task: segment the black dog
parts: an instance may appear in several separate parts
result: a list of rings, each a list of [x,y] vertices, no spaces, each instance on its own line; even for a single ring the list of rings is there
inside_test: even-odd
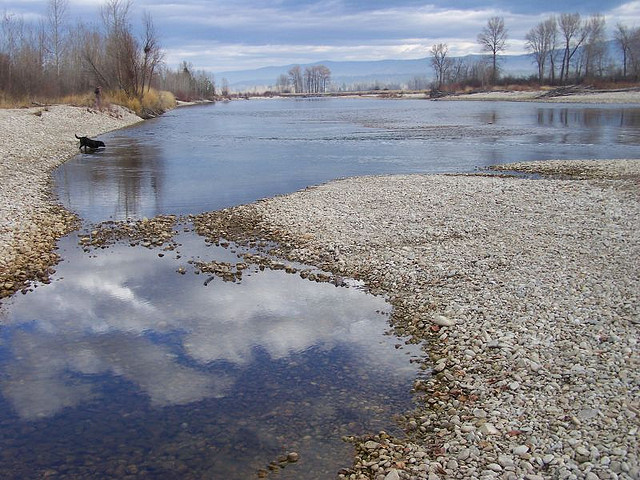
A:
[[[99,140],[94,140],[87,137],[79,137],[75,135],[76,138],[80,140],[80,151],[84,146],[85,150],[85,153],[87,153],[87,149],[95,150],[99,148],[105,148],[105,143]]]

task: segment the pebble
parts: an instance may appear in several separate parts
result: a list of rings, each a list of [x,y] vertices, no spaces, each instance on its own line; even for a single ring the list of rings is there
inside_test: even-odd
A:
[[[471,454],[470,449],[466,448],[460,451],[457,456],[457,459],[461,461],[467,460]]]
[[[391,469],[384,478],[384,480],[400,480],[400,477],[396,469]]]
[[[502,466],[503,467],[507,467],[513,465],[514,465],[514,460],[509,456],[503,454],[499,454],[501,455],[498,455],[498,464]]]
[[[485,423],[480,427],[479,431],[484,434],[487,435],[498,435],[499,431],[493,424],[489,423]]]
[[[442,372],[447,366],[447,358],[438,360],[433,368],[433,371],[436,372]]]
[[[436,315],[432,318],[431,322],[435,324],[441,326],[446,326],[446,327],[455,325],[456,322],[454,320],[447,317],[443,315]]]

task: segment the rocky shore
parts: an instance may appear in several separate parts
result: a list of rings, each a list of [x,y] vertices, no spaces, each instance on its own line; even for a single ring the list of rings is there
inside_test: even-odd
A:
[[[356,445],[355,464],[340,473],[341,478],[356,479],[478,478],[489,479],[639,479],[638,438],[640,407],[639,301],[640,289],[640,161],[635,161],[553,162],[545,170],[563,178],[533,179],[493,176],[427,175],[351,178],[237,208],[202,215],[195,221],[199,232],[215,239],[220,237],[249,240],[266,239],[278,241],[277,255],[321,267],[336,274],[363,279],[374,293],[385,295],[395,307],[392,322],[397,332],[425,345],[425,365],[434,375],[415,383],[418,407],[401,418],[407,438],[393,438],[384,433],[367,438],[347,438]],[[540,164],[513,164],[509,170],[538,171]],[[588,179],[573,179],[570,174],[589,170]]]
[[[91,137],[142,121],[139,117],[127,110],[114,106],[101,111],[80,107],[57,105],[53,106],[22,109],[0,110],[0,299],[26,288],[32,280],[46,281],[58,258],[54,250],[57,239],[75,228],[75,217],[55,203],[50,191],[50,171],[78,152],[78,142],[74,135]]]

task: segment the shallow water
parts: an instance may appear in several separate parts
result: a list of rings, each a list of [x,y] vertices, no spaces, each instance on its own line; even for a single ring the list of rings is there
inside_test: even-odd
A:
[[[80,155],[60,168],[55,175],[58,194],[65,205],[90,221],[147,217],[165,213],[186,214],[219,209],[297,190],[343,176],[397,173],[471,172],[479,167],[515,161],[577,158],[584,159],[636,157],[640,138],[640,108],[635,107],[494,102],[432,102],[423,100],[334,99],[286,100],[273,99],[231,102],[177,109],[139,126],[100,137],[108,144],[106,150],[98,154]]]
[[[417,372],[409,357],[419,355],[419,349],[385,333],[389,306],[380,298],[366,294],[353,281],[348,288],[316,283],[282,271],[250,269],[238,284],[198,275],[182,253],[188,251],[191,259],[238,261],[237,252],[210,245],[187,232],[179,235],[180,248],[159,258],[157,250],[118,245],[87,256],[70,236],[61,243],[63,260],[50,285],[40,286],[27,295],[14,297],[4,312],[0,351],[2,405],[0,409],[0,477],[5,478],[39,478],[48,472],[68,478],[110,478],[143,471],[147,478],[252,478],[273,459],[294,450],[302,458],[279,474],[281,478],[331,478],[340,467],[349,466],[349,446],[340,441],[342,436],[393,428],[392,416],[411,406],[408,392]]]
[[[353,282],[348,288],[313,282],[283,271],[250,269],[237,284],[197,273],[192,260],[237,262],[242,248],[210,246],[186,224],[179,225],[178,251],[165,251],[121,244],[84,253],[74,233],[60,242],[62,261],[49,284],[10,299],[0,311],[0,478],[77,478],[238,479],[255,478],[258,470],[287,452],[300,452],[300,461],[283,469],[277,478],[332,479],[339,468],[351,465],[351,448],[340,436],[396,429],[393,416],[411,408],[411,386],[419,371],[412,357],[421,356],[419,348],[387,334],[389,305],[382,299],[367,294]],[[158,119],[100,137],[108,144],[105,152],[78,156],[58,169],[53,178],[62,203],[83,217],[89,230],[94,222],[214,210],[288,192],[342,176],[387,173],[472,172],[478,167],[509,161],[555,158],[622,158],[636,156],[640,135],[640,108],[473,102],[432,102],[407,100],[325,99],[248,101],[177,109]]]

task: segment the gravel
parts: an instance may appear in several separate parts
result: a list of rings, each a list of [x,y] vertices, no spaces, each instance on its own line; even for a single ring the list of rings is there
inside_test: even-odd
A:
[[[433,374],[414,383],[418,406],[399,420],[406,430],[405,438],[393,438],[383,432],[365,438],[345,438],[356,446],[355,464],[339,473],[343,479],[386,478],[639,479],[638,438],[640,407],[639,305],[640,285],[640,160],[600,162],[585,179],[529,178],[477,175],[422,175],[352,178],[204,216],[197,221],[201,234],[210,227],[211,236],[240,236],[241,226],[254,237],[279,241],[278,255],[324,268],[338,275],[364,279],[372,292],[385,295],[394,305],[393,326],[397,332],[425,345],[425,365]],[[566,175],[582,171],[586,162],[557,162],[553,173]],[[536,171],[535,165],[521,165],[507,168]]]
[[[55,203],[50,194],[50,171],[78,152],[78,142],[74,135],[91,137],[142,121],[139,117],[127,110],[114,106],[101,112],[84,107],[58,105],[38,108],[0,110],[0,215],[0,299],[16,291],[26,289],[32,280],[46,281],[53,265],[57,262],[58,258],[54,251],[56,240],[76,227],[75,217]]]

